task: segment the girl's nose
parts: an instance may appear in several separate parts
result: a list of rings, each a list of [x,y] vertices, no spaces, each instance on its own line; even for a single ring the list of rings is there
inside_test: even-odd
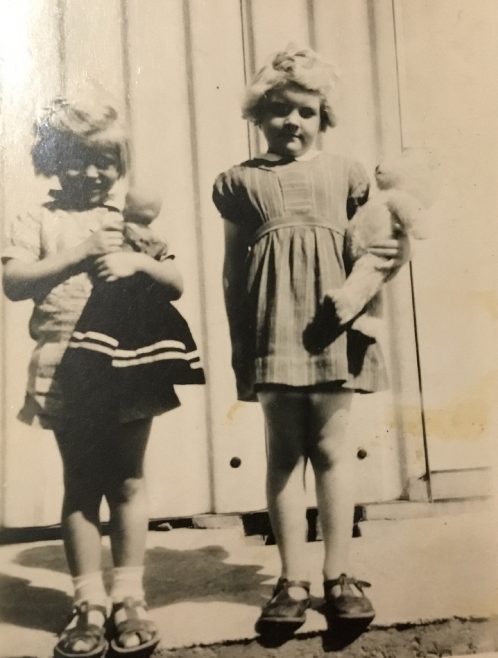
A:
[[[299,114],[297,110],[294,110],[288,114],[285,121],[287,125],[292,126],[298,126],[299,124]]]
[[[98,171],[97,167],[93,164],[89,164],[91,165],[88,165],[85,172],[87,177],[91,178],[95,178],[98,177]]]

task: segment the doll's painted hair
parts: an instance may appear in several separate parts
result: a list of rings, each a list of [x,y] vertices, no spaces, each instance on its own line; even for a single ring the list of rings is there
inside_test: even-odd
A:
[[[105,102],[57,97],[40,114],[34,124],[34,142],[31,152],[33,164],[36,174],[48,177],[59,174],[67,158],[75,155],[79,148],[109,149],[115,152],[118,159],[120,176],[124,176],[129,168],[129,147],[125,130],[120,121],[116,110]]]
[[[266,112],[269,92],[291,84],[304,90],[318,94],[320,101],[320,130],[324,131],[329,127],[335,126],[337,122],[331,103],[330,97],[335,90],[339,75],[338,69],[333,65],[325,61],[311,49],[300,49],[290,44],[286,49],[271,56],[269,60],[256,74],[246,89],[245,95],[242,105],[242,116],[257,125],[261,123]]]
[[[141,186],[132,186],[128,191],[125,200],[125,206],[123,210],[123,217],[125,220],[144,225],[148,225],[159,215],[162,205],[162,200],[155,190]]]

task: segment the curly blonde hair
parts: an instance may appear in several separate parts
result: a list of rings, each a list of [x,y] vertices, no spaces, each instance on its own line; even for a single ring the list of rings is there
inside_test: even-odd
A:
[[[129,167],[129,147],[125,129],[119,120],[117,111],[110,105],[104,102],[86,99],[71,99],[56,97],[50,104],[42,110],[33,127],[35,137],[31,152],[35,173],[48,177],[59,174],[68,158],[77,154],[78,150],[86,148],[107,149],[115,151],[118,159],[120,176],[124,176]]]
[[[246,90],[242,105],[242,116],[259,126],[267,110],[268,97],[271,90],[281,88],[288,85],[293,85],[307,91],[318,94],[320,101],[320,130],[324,131],[329,127],[334,127],[337,123],[337,119],[330,102],[330,98],[335,90],[339,76],[339,71],[334,65],[323,60],[317,53],[310,49],[300,49],[290,44],[285,51],[278,52],[271,56],[269,60],[256,74]]]

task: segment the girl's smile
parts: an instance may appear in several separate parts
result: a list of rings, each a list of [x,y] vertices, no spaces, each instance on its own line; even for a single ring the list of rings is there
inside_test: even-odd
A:
[[[305,91],[294,85],[290,84],[282,88],[273,90],[269,93],[260,127],[267,141],[269,150],[277,155],[296,157],[303,155],[313,146],[320,129],[320,100],[318,94]]]
[[[120,165],[118,155],[114,150],[101,147],[85,148],[80,146],[74,154],[69,156],[61,163],[58,176],[61,187],[65,194],[74,201],[75,205],[85,207],[97,206],[105,201],[112,187],[120,176]]]

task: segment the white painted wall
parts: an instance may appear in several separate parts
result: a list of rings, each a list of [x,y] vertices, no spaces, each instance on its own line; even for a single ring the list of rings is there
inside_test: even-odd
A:
[[[498,8],[494,0],[478,0],[472,3],[461,0],[418,1],[396,0],[396,9],[402,84],[403,145],[431,148],[440,162],[441,191],[433,210],[434,220],[430,238],[417,246],[414,268],[430,464],[434,471],[489,465],[496,431],[496,392],[498,388],[498,368],[496,344],[497,322],[497,235],[496,231],[498,146],[496,119],[498,115],[498,80],[496,75]]]
[[[315,46],[325,56],[336,60],[343,72],[342,96],[338,102],[340,125],[323,139],[325,149],[351,153],[372,168],[383,152],[399,149],[400,139],[393,16],[391,0],[310,0],[123,0],[74,0],[58,3],[54,0],[21,0],[15,4],[1,4],[3,26],[17,17],[15,36],[5,49],[2,149],[3,216],[5,222],[27,202],[34,201],[41,184],[33,179],[28,155],[31,119],[36,104],[65,89],[72,90],[92,77],[107,87],[128,117],[133,135],[137,178],[156,184],[165,201],[158,227],[174,247],[186,281],[186,293],[179,305],[189,320],[204,355],[209,385],[179,389],[183,407],[155,420],[148,459],[152,517],[179,516],[211,511],[226,512],[264,508],[265,439],[261,412],[256,404],[237,403],[229,361],[230,350],[221,290],[222,224],[211,201],[211,185],[218,172],[246,158],[259,141],[240,118],[239,103],[246,77],[274,51],[292,41]],[[367,450],[368,458],[358,463],[358,501],[393,499],[403,494],[408,478],[423,473],[424,461],[418,406],[413,330],[408,279],[405,271],[388,288],[386,351],[391,364],[393,387],[389,392],[358,398],[350,439]],[[9,526],[43,525],[58,522],[61,487],[60,465],[50,433],[20,425],[15,416],[23,397],[26,365],[31,347],[26,328],[30,305],[3,301],[3,433],[3,524]],[[229,466],[233,455],[241,459],[240,469]],[[310,479],[310,505],[314,500]]]

